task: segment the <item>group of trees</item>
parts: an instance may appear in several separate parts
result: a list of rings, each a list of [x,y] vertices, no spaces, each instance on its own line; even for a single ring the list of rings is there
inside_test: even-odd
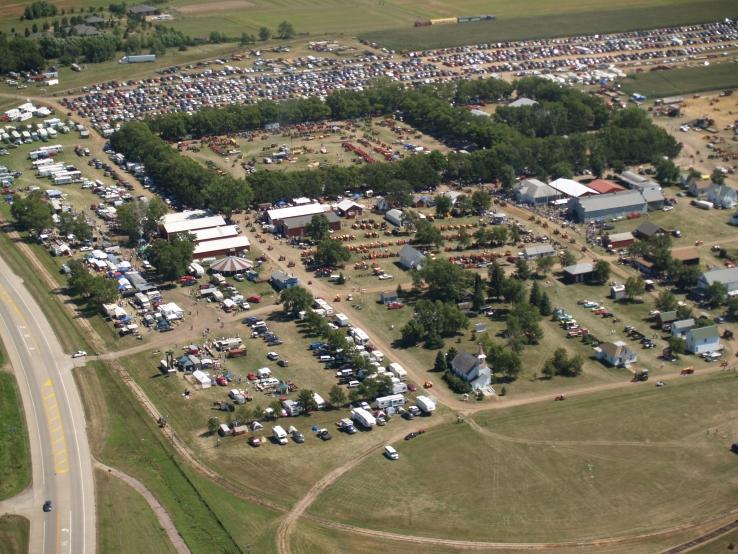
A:
[[[92,239],[93,235],[92,227],[88,224],[83,214],[75,214],[71,212],[62,212],[59,216],[59,220],[57,224],[58,229],[61,235],[66,236],[73,235],[78,241],[82,241]]]
[[[39,0],[32,3],[26,7],[22,16],[21,15],[21,20],[29,20],[47,17],[51,17],[57,15],[57,7],[54,5],[44,0]]]
[[[189,235],[179,235],[169,241],[162,239],[155,240],[146,253],[149,260],[154,266],[162,277],[168,280],[174,280],[186,274],[189,266],[192,262],[194,247],[194,243]]]
[[[516,174],[545,177],[590,169],[598,176],[609,166],[649,162],[664,156],[673,157],[679,152],[679,146],[669,134],[653,124],[642,110],[631,108],[610,115],[601,100],[587,94],[535,78],[524,78],[508,86],[493,79],[455,84],[457,93],[445,87],[422,86],[407,90],[396,83],[380,81],[362,91],[342,90],[332,92],[324,102],[314,97],[277,103],[265,101],[250,105],[235,105],[199,111],[192,114],[176,113],[160,116],[146,122],[152,131],[167,140],[251,131],[273,122],[288,124],[333,119],[352,119],[381,115],[398,115],[417,128],[452,145],[478,148],[470,154],[452,153],[445,156],[436,151],[429,156],[413,156],[391,164],[369,164],[345,168],[337,167],[295,172],[256,172],[247,178],[259,202],[305,195],[314,197],[340,194],[347,189],[368,188],[391,198],[399,207],[410,200],[410,192],[434,186],[443,179],[470,183],[497,180],[507,187],[513,186]],[[497,99],[509,97],[513,89],[537,99],[541,103],[527,111],[556,114],[561,122],[540,123],[541,128],[531,133],[527,125],[516,120],[526,115],[504,115],[494,118],[477,118],[466,109],[453,105],[453,98]],[[482,195],[463,200],[458,211],[477,211],[485,205]],[[439,214],[451,212],[447,202],[441,199]]]
[[[124,153],[127,159],[145,164],[148,172],[162,192],[173,197],[184,206],[208,207],[217,212],[229,214],[247,207],[253,199],[253,192],[247,183],[226,175],[222,176],[202,166],[193,160],[181,156],[159,137],[153,134],[145,124],[138,122],[131,122],[122,127],[111,139],[112,146],[116,151]]]
[[[43,190],[36,190],[25,196],[16,195],[11,208],[11,214],[18,229],[26,231],[33,229],[40,230],[53,227],[53,211],[51,205],[45,201]]]
[[[337,240],[327,238],[318,243],[315,253],[314,259],[321,265],[326,266],[339,266],[346,262],[350,259],[350,253],[343,243]]]
[[[154,196],[146,200],[136,200],[123,205],[117,210],[117,226],[120,232],[128,236],[131,243],[135,243],[139,239],[147,240],[154,236],[158,231],[158,223],[161,217],[167,213],[167,206],[158,196]]]
[[[68,284],[70,292],[75,296],[85,299],[91,307],[97,308],[102,304],[115,302],[118,296],[117,284],[115,280],[107,278],[102,275],[94,275],[88,271],[83,262],[76,259],[71,259],[67,264],[70,269]]]
[[[282,303],[284,311],[290,316],[295,317],[302,311],[307,311],[310,307],[311,309],[314,299],[313,295],[306,289],[300,286],[295,286],[283,290],[280,294],[280,302]]]
[[[422,341],[427,348],[440,348],[443,344],[443,337],[449,337],[468,327],[469,322],[467,317],[455,304],[438,300],[434,301],[422,299],[416,302],[414,316],[401,330],[401,341],[406,346],[413,346]]]
[[[577,354],[569,358],[564,348],[557,348],[554,352],[553,357],[546,362],[543,368],[543,375],[549,379],[555,376],[560,376],[573,377],[581,374],[583,365],[583,358]]]

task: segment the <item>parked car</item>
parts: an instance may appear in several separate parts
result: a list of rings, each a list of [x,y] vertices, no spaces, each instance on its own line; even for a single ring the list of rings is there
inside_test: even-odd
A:
[[[253,436],[248,439],[248,444],[253,447],[259,447],[261,444],[261,438],[259,437]]]
[[[44,503],[42,508],[44,512],[51,512],[53,508],[51,500],[46,500]]]
[[[271,351],[267,353],[266,357],[270,360],[274,361],[278,359],[279,359],[279,355],[275,352],[273,351]]]
[[[72,356],[72,358],[76,358],[85,357],[87,356],[87,352],[86,351],[78,350]]]
[[[329,433],[327,429],[323,428],[324,429],[320,429],[317,433],[318,438],[319,438],[324,441],[327,441],[332,439],[332,437],[330,433]]]

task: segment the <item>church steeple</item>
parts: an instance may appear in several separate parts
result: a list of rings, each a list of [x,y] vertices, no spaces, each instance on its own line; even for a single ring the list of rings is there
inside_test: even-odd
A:
[[[486,355],[483,349],[483,347],[481,343],[479,343],[478,346],[477,360],[478,360],[480,366],[482,366],[486,365]]]

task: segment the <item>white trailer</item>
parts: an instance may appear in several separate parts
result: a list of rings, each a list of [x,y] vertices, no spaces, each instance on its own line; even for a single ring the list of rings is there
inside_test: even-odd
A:
[[[352,328],[351,333],[355,343],[358,345],[364,345],[369,342],[369,337],[366,332],[359,328]]]
[[[376,425],[376,418],[367,410],[363,408],[353,408],[351,411],[351,419],[359,423],[364,427],[370,429]]]
[[[288,436],[285,430],[280,425],[275,425],[272,429],[273,438],[274,437],[278,444],[283,445],[287,444],[288,440]]]
[[[335,320],[336,324],[340,327],[347,327],[349,324],[349,319],[346,315],[342,313],[338,313],[337,315],[336,313]]]
[[[403,394],[394,394],[386,396],[376,398],[377,409],[384,410],[388,408],[396,408],[405,404],[406,400]]]
[[[219,340],[215,342],[215,346],[217,350],[222,351],[241,346],[242,344],[242,339],[239,337],[233,337],[231,338],[227,338]]]
[[[391,373],[401,381],[406,380],[407,376],[406,370],[399,364],[397,362],[389,364],[388,368]]]
[[[427,396],[420,395],[416,397],[415,404],[422,412],[426,414],[430,414],[434,412],[436,408],[436,404],[435,400]]]

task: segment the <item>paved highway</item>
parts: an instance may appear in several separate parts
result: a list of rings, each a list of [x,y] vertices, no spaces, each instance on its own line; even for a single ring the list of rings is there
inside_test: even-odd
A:
[[[33,467],[33,487],[23,515],[29,516],[31,520],[30,552],[49,554],[94,554],[96,546],[96,531],[93,469],[85,428],[84,410],[71,372],[73,364],[69,355],[65,354],[39,306],[5,261],[0,258],[0,332],[18,380],[28,425]],[[43,513],[42,506],[46,500],[52,500],[53,508],[50,513]],[[12,506],[12,499],[7,504]]]

